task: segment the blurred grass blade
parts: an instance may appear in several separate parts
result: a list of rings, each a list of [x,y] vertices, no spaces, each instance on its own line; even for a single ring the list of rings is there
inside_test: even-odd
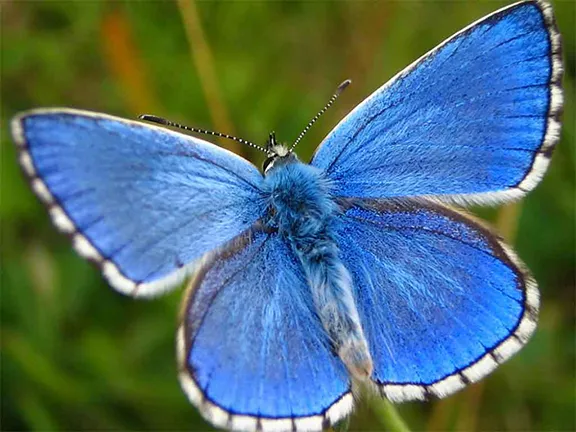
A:
[[[521,202],[516,202],[503,206],[498,213],[496,223],[497,233],[503,237],[508,244],[513,245],[515,241],[518,228],[518,222],[521,214],[522,208]]]
[[[234,129],[222,99],[215,71],[212,54],[205,37],[194,0],[178,0],[178,4],[181,14],[189,44],[190,52],[195,64],[213,123],[216,131],[231,135],[235,135]],[[219,139],[219,141],[222,145],[238,154],[242,154],[246,150],[238,143],[229,140]]]
[[[447,399],[438,400],[433,403],[431,412],[428,417],[426,425],[426,431],[431,432],[450,430],[450,426],[452,423],[457,407],[455,403],[455,397],[451,397]]]
[[[87,401],[90,396],[90,392],[63,371],[57,368],[54,363],[35,348],[25,336],[15,332],[4,331],[2,336],[2,350],[5,356],[9,358],[19,366],[29,381],[50,393],[52,397],[66,403],[73,404],[81,403]]]
[[[390,401],[383,399],[378,402],[370,404],[380,422],[387,432],[410,432],[410,429],[399,414],[394,405]]]
[[[395,406],[387,399],[380,399],[376,397],[371,398],[370,406],[376,417],[386,432],[410,432],[410,429],[404,420],[403,420]]]
[[[104,57],[107,61],[108,66],[118,85],[121,89],[120,94],[125,96],[129,110],[136,115],[146,112],[159,112],[158,104],[152,92],[152,88],[147,77],[145,65],[134,41],[131,25],[125,15],[124,10],[118,7],[113,7],[105,14],[101,24],[101,41],[104,53]]]
[[[28,390],[24,392],[22,388],[17,395],[12,395],[16,400],[19,407],[22,413],[22,416],[28,427],[28,430],[45,431],[54,431],[61,430],[53,413],[49,410],[39,394],[34,391]]]

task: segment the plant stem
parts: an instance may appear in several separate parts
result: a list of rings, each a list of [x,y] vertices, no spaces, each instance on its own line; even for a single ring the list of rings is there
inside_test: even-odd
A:
[[[371,405],[380,422],[387,432],[410,432],[409,428],[398,412],[394,405],[385,399]]]
[[[206,39],[196,5],[195,0],[178,0],[177,2],[182,18],[184,27],[188,40],[190,49],[190,53],[195,65],[207,103],[209,112],[216,130],[232,135],[235,134],[233,126],[222,98],[216,73],[214,63],[212,52]],[[245,149],[235,142],[219,139],[221,145],[241,155]]]

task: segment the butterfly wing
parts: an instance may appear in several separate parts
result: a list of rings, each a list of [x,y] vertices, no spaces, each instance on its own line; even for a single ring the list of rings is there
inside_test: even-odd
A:
[[[353,276],[357,305],[374,364],[373,380],[379,387],[382,395],[394,401],[423,399],[431,395],[443,397],[483,377],[516,352],[525,344],[535,329],[539,304],[539,296],[536,284],[523,265],[510,249],[483,226],[464,215],[446,207],[423,201],[408,201],[397,203],[388,201],[353,205],[341,216],[338,237],[343,261]]]
[[[285,241],[276,233],[254,231],[240,237],[221,253],[213,256],[196,276],[190,289],[190,295],[185,304],[182,326],[179,331],[178,353],[181,383],[192,403],[197,406],[205,418],[216,426],[233,430],[259,431],[319,431],[348,414],[352,407],[349,379],[345,368],[337,356],[331,352],[328,338],[315,312],[311,294],[299,262]]]
[[[21,165],[28,176],[36,193],[48,207],[53,220],[59,229],[70,235],[76,250],[99,265],[110,284],[119,291],[132,295],[152,295],[176,285],[194,268],[194,261],[248,229],[263,212],[265,207],[260,190],[262,176],[254,166],[232,153],[201,140],[154,126],[89,112],[64,109],[29,111],[13,119],[12,133],[19,149]]]
[[[555,26],[551,6],[539,1],[527,1],[507,7],[469,26],[415,62],[370,96],[345,117],[325,139],[310,163],[325,170],[333,182],[336,196],[376,198],[433,195],[450,202],[467,203],[497,202],[522,196],[539,182],[548,165],[552,150],[559,138],[559,116],[562,110],[560,37]]]

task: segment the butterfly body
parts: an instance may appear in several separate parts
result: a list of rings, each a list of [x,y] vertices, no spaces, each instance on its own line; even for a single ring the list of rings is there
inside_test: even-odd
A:
[[[207,420],[217,427],[250,432],[319,431],[343,419],[353,409],[352,381],[363,380],[382,397],[399,402],[447,396],[484,377],[522,348],[536,329],[540,295],[534,278],[509,246],[482,223],[449,205],[492,204],[522,197],[540,182],[559,137],[563,103],[561,45],[550,4],[540,0],[526,0],[502,9],[468,26],[412,64],[358,105],[323,140],[309,164],[301,163],[293,152],[269,137],[263,173],[243,158],[200,139],[141,122],[66,108],[31,110],[15,117],[11,126],[21,165],[36,194],[47,205],[54,224],[69,236],[79,254],[98,265],[111,286],[124,294],[140,297],[159,295],[192,275],[177,336],[178,377],[188,397]]]
[[[372,370],[372,363],[352,292],[352,281],[349,273],[339,258],[339,251],[334,232],[335,216],[341,211],[330,191],[330,180],[324,175],[322,170],[299,161],[295,154],[291,153],[286,156],[278,156],[273,164],[265,173],[264,188],[269,204],[268,215],[263,223],[268,229],[275,230],[285,239],[299,260],[307,280],[316,310],[331,341],[334,351],[337,352],[352,374],[359,379],[364,379],[370,375]]]

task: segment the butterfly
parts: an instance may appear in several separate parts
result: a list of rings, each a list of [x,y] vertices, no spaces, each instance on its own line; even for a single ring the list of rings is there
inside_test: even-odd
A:
[[[484,377],[519,350],[535,331],[540,300],[536,282],[512,249],[480,222],[450,205],[495,204],[520,198],[536,186],[545,173],[560,132],[562,62],[560,40],[550,5],[542,1],[524,1],[499,10],[468,26],[406,68],[350,112],[324,139],[309,164],[299,161],[292,146],[280,144],[272,133],[264,148],[237,138],[267,154],[262,172],[246,160],[206,141],[152,124],[72,109],[40,109],[21,113],[12,121],[12,134],[19,150],[19,161],[35,193],[46,204],[54,224],[70,238],[77,253],[98,265],[111,287],[133,297],[153,297],[176,287],[191,275],[191,287],[184,300],[182,321],[177,334],[178,377],[189,399],[213,426],[244,431],[319,431],[343,419],[353,410],[355,386],[363,384],[393,402],[445,397]],[[167,126],[172,123],[147,115],[144,119]]]

